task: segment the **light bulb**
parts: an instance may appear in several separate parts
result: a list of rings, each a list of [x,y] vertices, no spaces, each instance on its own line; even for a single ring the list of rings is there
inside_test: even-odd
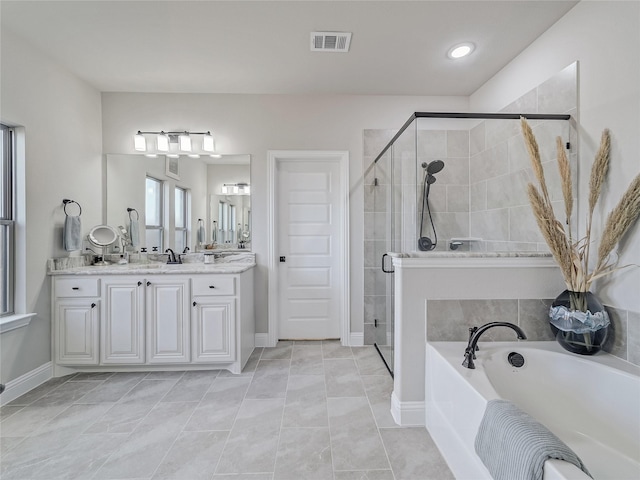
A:
[[[136,151],[146,151],[146,140],[145,138],[139,130],[138,132],[134,137],[134,147]]]
[[[161,132],[161,133],[157,135],[157,147],[158,151],[163,151],[165,152],[169,150],[169,139],[168,135],[163,132]]]
[[[470,54],[474,50],[475,46],[473,43],[464,43],[455,46],[450,49],[448,53],[448,56],[453,59],[456,59],[464,57]]]
[[[215,150],[214,141],[213,137],[210,132],[208,132],[204,135],[203,140],[203,144],[202,148],[203,150],[208,152],[212,152]]]
[[[187,131],[183,133],[178,136],[179,144],[179,149],[182,151],[187,151],[187,152],[191,151],[192,147],[191,146],[191,139]]]

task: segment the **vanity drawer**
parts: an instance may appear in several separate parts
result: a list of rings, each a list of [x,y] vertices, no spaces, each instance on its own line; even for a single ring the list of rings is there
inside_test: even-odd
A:
[[[57,278],[55,282],[55,297],[96,297],[100,295],[99,288],[99,278]]]
[[[235,276],[225,275],[206,275],[208,276],[196,277],[192,277],[192,296],[214,295],[235,296]]]

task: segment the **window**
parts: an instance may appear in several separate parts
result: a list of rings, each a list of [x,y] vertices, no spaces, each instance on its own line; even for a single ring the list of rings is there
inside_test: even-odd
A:
[[[187,223],[188,213],[187,190],[179,187],[175,187],[175,208],[174,212],[175,216],[175,249],[179,252],[183,251],[188,245],[188,240],[187,236],[188,228],[188,221]]]
[[[14,283],[15,253],[15,233],[14,184],[14,130],[0,124],[0,182],[1,186],[0,201],[0,317],[14,313],[14,294],[13,287]]]
[[[230,243],[236,243],[237,241],[236,236],[238,232],[236,230],[236,206],[234,205],[230,205],[229,220],[230,237],[229,239]]]
[[[152,177],[146,177],[146,188],[145,219],[146,247],[150,249],[156,246],[161,253],[164,249],[163,242],[163,182]]]

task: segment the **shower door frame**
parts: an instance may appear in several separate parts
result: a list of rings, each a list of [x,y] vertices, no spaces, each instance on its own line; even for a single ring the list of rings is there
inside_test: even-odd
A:
[[[392,179],[389,186],[394,187],[393,179],[394,165],[393,145],[416,120],[422,118],[445,119],[510,120],[519,120],[523,118],[529,120],[563,120],[568,121],[572,118],[570,114],[519,113],[484,113],[462,112],[414,112],[375,158],[373,162],[374,167],[383,156],[391,149],[390,163]],[[387,324],[391,324],[391,329],[395,329],[395,276],[391,270],[391,277],[387,279],[387,291],[386,297],[391,299],[391,305],[385,305],[385,310],[390,313],[387,318]],[[395,332],[391,331],[391,350],[394,357],[391,367],[375,341],[375,347],[392,377],[394,376],[395,360]],[[393,204],[393,190],[389,194],[391,199],[390,218],[387,227],[391,234],[390,245],[393,251],[395,239],[395,212]],[[382,267],[384,272],[384,255],[382,261]],[[391,280],[391,286],[388,285]]]

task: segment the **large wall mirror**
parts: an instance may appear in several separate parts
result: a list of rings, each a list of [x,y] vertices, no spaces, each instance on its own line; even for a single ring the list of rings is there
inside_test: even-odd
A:
[[[250,155],[224,155],[219,158],[205,157],[194,158],[183,154],[177,158],[158,156],[107,154],[106,159],[106,224],[123,229],[130,241],[132,229],[138,229],[138,239],[134,233],[134,249],[145,247],[151,252],[155,246],[159,252],[170,248],[182,253],[187,246],[191,252],[214,249],[221,250],[251,250],[251,200]]]

